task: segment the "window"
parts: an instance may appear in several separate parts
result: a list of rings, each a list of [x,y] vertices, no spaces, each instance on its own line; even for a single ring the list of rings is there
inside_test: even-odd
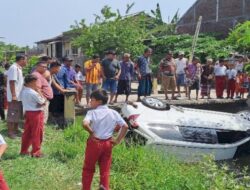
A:
[[[78,55],[78,48],[74,47],[72,47],[72,55]]]

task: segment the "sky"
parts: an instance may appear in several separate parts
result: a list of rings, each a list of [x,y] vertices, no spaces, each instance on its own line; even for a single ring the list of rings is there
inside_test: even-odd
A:
[[[99,14],[102,7],[109,5],[115,12],[118,8],[123,16],[125,13],[126,5],[134,2],[135,4],[130,12],[132,14],[141,11],[149,13],[151,9],[155,10],[157,2],[159,3],[164,21],[167,22],[169,18],[173,17],[178,9],[181,16],[183,15],[196,0],[117,0],[94,0],[90,1],[84,0],[1,0],[0,23],[0,37],[0,41],[15,44],[21,46],[25,46],[27,45],[31,47],[35,45],[34,42],[54,37],[61,34],[61,33],[70,29],[70,25],[74,24],[74,20],[79,21],[84,18],[87,24],[94,22],[94,14]]]

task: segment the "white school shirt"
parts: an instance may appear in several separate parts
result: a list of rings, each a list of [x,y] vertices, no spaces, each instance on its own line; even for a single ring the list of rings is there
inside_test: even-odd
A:
[[[216,65],[214,68],[214,72],[215,76],[225,76],[226,74],[226,70],[228,69],[224,66]]]
[[[83,75],[81,71],[79,71],[79,72],[75,74],[75,79],[78,81],[84,81],[85,80]]]
[[[0,145],[6,144],[6,143],[2,135],[0,133]]]
[[[226,75],[230,81],[230,79],[236,79],[237,73],[238,72],[234,69],[229,69],[226,71]]]
[[[187,66],[187,58],[182,58],[181,60],[179,59],[175,59],[176,67],[176,74],[184,74],[185,72],[185,70],[184,70]]]
[[[88,111],[86,116],[84,119],[84,121],[90,122],[90,125],[93,131],[95,136],[100,139],[102,139],[104,140],[109,138],[112,137],[116,125],[123,127],[126,123],[116,110],[109,109],[107,105],[101,105],[103,106],[98,106],[96,109]]]
[[[24,87],[20,95],[24,110],[25,111],[38,111],[43,110],[42,104],[44,104],[46,100],[45,98],[41,97],[39,93],[32,89],[27,87]]]
[[[241,62],[236,62],[235,69],[238,71],[236,72],[240,71],[238,72],[243,72],[244,64],[243,62],[239,63]]]
[[[23,79],[22,67],[20,66],[16,63],[15,63],[13,64],[12,64],[7,73],[7,101],[10,102],[12,101],[12,95],[10,90],[10,86],[9,82],[11,81],[15,81],[15,89],[17,100],[20,101],[20,93],[22,89],[23,85],[24,77]]]

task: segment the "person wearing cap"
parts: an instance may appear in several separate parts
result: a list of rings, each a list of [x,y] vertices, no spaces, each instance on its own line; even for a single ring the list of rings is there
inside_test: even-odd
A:
[[[110,91],[110,99],[109,103],[112,104],[114,103],[113,100],[116,94],[117,90],[117,85],[120,75],[121,71],[121,67],[117,59],[116,58],[116,53],[113,51],[111,50],[106,53],[106,57],[102,62],[101,64],[102,68],[102,76],[104,81],[103,82],[102,88],[107,91]]]
[[[96,54],[91,57],[93,58],[89,60],[84,63],[84,67],[86,76],[85,81],[86,79],[86,100],[88,106],[89,104],[90,98],[90,94],[94,91],[98,89],[98,86],[101,82],[101,69],[100,58],[98,54]]]
[[[44,124],[46,124],[48,119],[49,111],[49,102],[53,97],[53,91],[51,87],[51,86],[48,81],[45,77],[44,75],[47,70],[47,62],[43,61],[39,61],[37,64],[35,69],[33,73],[32,74],[37,77],[37,90],[38,90],[42,93],[46,100],[45,106],[43,106],[44,118]]]
[[[7,148],[7,145],[2,135],[0,133],[0,160],[2,156]],[[3,176],[3,174],[1,170],[0,171],[0,190],[9,190],[9,188]]]
[[[215,82],[216,94],[217,98],[221,99],[223,98],[223,94],[225,86],[226,78],[226,71],[227,69],[225,65],[224,66],[225,62],[224,58],[220,58],[219,60],[219,64],[214,67]]]
[[[201,77],[201,66],[200,61],[198,57],[193,57],[192,63],[190,65],[189,63],[186,69],[185,68],[187,79],[187,84],[188,98],[190,101],[191,97],[191,90],[195,89],[196,91],[196,100],[198,100],[199,96],[200,83]]]
[[[185,52],[181,51],[178,53],[178,57],[179,58],[175,59],[176,67],[176,81],[178,93],[178,97],[181,97],[180,91],[180,87],[183,86],[184,86],[186,95],[187,97],[187,90],[185,82],[185,68],[187,67],[188,63],[188,59],[184,57],[184,53]]]
[[[213,78],[214,69],[213,64],[213,59],[207,59],[206,64],[202,67],[201,82],[201,93],[202,99],[206,96],[207,96],[209,100],[211,98],[210,94]]]
[[[121,68],[121,74],[118,83],[118,88],[115,100],[116,103],[117,101],[118,95],[125,94],[126,96],[126,103],[128,100],[128,98],[131,92],[131,82],[134,72],[134,65],[132,61],[130,59],[130,55],[129,53],[125,53],[123,56],[123,60],[120,62]]]
[[[138,76],[139,83],[138,90],[138,97],[137,101],[141,101],[140,97],[142,96],[147,97],[145,96],[150,96],[152,91],[152,82],[151,75],[152,71],[150,67],[151,61],[152,49],[150,48],[146,48],[143,55],[139,57],[137,61],[136,62],[136,68]]]
[[[23,115],[22,103],[19,96],[21,91],[23,87],[23,80],[24,82],[22,68],[26,66],[27,62],[27,60],[26,56],[21,55],[17,55],[16,58],[16,63],[12,64],[7,73],[7,91],[8,111],[7,115],[8,131],[8,136],[11,138],[15,138],[18,132],[18,124],[21,119]]]
[[[70,81],[68,77],[67,69],[67,65],[70,69],[73,60],[67,57],[65,57],[62,59],[63,63],[61,67],[60,66],[60,70],[56,75],[56,77],[61,86],[66,89],[66,88],[70,88],[71,84],[70,86]],[[75,73],[74,74],[75,76]]]
[[[175,99],[174,93],[175,95],[176,81],[176,66],[175,61],[173,58],[173,53],[170,51],[166,53],[166,57],[161,60],[159,65],[159,69],[161,74],[162,81],[162,85],[164,90],[166,101],[168,98],[168,89],[172,90],[171,91],[172,97],[170,98]]]
[[[63,88],[68,89],[76,89],[76,92],[80,87],[76,82],[75,75],[76,73],[72,66],[73,61],[74,60],[69,57],[65,57],[61,60],[63,61],[63,65],[61,67],[60,71],[56,75],[57,78]],[[81,101],[78,96],[78,92],[75,99],[76,103],[76,104],[80,104]]]
[[[228,64],[229,68],[226,71],[227,87],[227,98],[231,98],[232,99],[234,98],[234,94],[236,85],[236,81],[237,71],[234,67],[236,66],[232,63]]]

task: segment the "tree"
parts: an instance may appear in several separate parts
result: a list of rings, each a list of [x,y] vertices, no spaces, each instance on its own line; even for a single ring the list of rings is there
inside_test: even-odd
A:
[[[231,31],[227,39],[227,42],[234,47],[237,51],[245,53],[250,52],[250,21],[246,21],[245,23],[237,25],[235,29]]]
[[[154,48],[155,54],[155,62],[158,62],[165,54],[168,50],[170,50],[176,53],[179,51],[184,51],[186,55],[189,55],[191,51],[193,36],[189,35],[185,34],[187,35],[170,35],[163,37],[154,39],[152,42],[152,47]],[[198,39],[197,44],[195,51],[195,55],[199,57],[200,57],[201,61],[204,62],[207,56],[208,57],[216,59],[222,56],[228,56],[230,51],[232,51],[231,47],[225,44],[224,40],[219,41],[214,37],[208,35],[202,34],[201,34]]]
[[[25,48],[23,47],[19,47],[15,45],[11,44],[5,44],[5,43],[0,41],[0,62],[2,62],[6,60],[6,61],[10,62],[14,62],[15,60],[16,53],[20,52],[21,51],[25,51]]]
[[[106,50],[111,49],[115,50],[119,53],[128,52],[134,55],[138,55],[142,53],[145,46],[143,42],[146,37],[146,29],[145,22],[148,17],[144,14],[139,15],[136,17],[122,17],[118,14],[112,12],[110,7],[106,6],[101,10],[101,16],[96,15],[97,22],[87,27],[81,29],[81,34],[77,38],[73,39],[73,45],[77,46],[82,48],[86,55],[90,56],[96,53],[102,55]],[[128,12],[132,5],[127,6]]]
[[[151,12],[155,17],[157,23],[159,24],[163,24],[164,23],[162,17],[161,11],[159,3],[157,3],[157,5],[156,10],[151,10]]]
[[[90,56],[96,53],[103,55],[104,51],[109,49],[113,49],[120,53],[127,52],[131,53],[134,57],[142,53],[144,49],[152,39],[168,35],[171,35],[175,33],[175,27],[178,20],[178,10],[176,13],[171,22],[172,23],[167,24],[163,22],[159,3],[157,5],[156,10],[152,10],[152,16],[143,12],[138,13],[133,15],[128,14],[131,9],[134,5],[134,3],[127,5],[125,16],[121,16],[120,11],[113,12],[109,6],[104,6],[101,10],[101,15],[95,14],[95,23],[88,26],[81,24],[85,27],[79,27],[79,23],[76,23],[76,26],[72,26],[73,30],[79,32],[79,36],[73,39],[73,45],[82,49],[86,55]]]

